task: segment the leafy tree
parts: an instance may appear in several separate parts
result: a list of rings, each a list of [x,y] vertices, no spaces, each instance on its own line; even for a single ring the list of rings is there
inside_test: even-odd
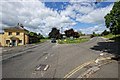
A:
[[[28,32],[29,38],[29,42],[31,43],[35,43],[41,41],[39,40],[44,38],[43,35],[39,34],[41,33],[38,34],[34,32]]]
[[[105,23],[107,28],[109,28],[112,33],[115,34],[120,34],[120,0],[119,2],[115,2],[113,7],[111,11],[110,10],[110,14],[109,12],[104,18],[105,18]]]
[[[105,30],[100,34],[103,35],[108,35],[109,33],[109,31]]]
[[[90,37],[91,37],[91,38],[96,36],[96,34],[97,33],[93,32]]]
[[[74,32],[73,38],[74,37],[75,38],[79,38],[80,36],[78,32]]]
[[[52,30],[49,34],[50,39],[51,38],[54,38],[59,39],[61,35],[60,34],[59,30],[58,29],[54,27],[53,29],[52,27]]]
[[[70,30],[63,31],[65,32],[65,36],[68,37],[72,37],[74,34],[74,30],[72,29],[68,29]]]
[[[64,31],[66,36],[66,37],[70,37],[79,38],[79,36],[80,36],[78,32],[76,32],[72,29],[71,29]]]
[[[97,33],[93,32],[93,36],[94,35]]]
[[[43,34],[42,36],[39,32],[38,37],[40,39],[44,39]]]

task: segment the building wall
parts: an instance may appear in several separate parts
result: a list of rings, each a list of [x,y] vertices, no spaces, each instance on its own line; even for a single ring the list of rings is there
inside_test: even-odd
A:
[[[20,35],[16,35],[16,32],[12,32],[12,35],[8,35],[8,32],[5,32],[4,35],[4,39],[6,43],[6,40],[10,40],[10,42],[12,42],[10,38],[12,37],[16,37],[20,39],[18,40],[22,40],[22,43],[16,44],[19,45],[24,45],[24,33],[22,32],[20,32]],[[10,44],[5,44],[5,46],[8,46]],[[9,30],[9,32],[10,32],[10,31]]]
[[[28,44],[29,42],[29,36],[27,35],[25,35],[25,44]]]
[[[4,46],[5,42],[4,41],[4,34],[0,34],[0,46]]]
[[[10,38],[13,37],[15,37],[19,39],[15,41],[17,41],[16,44],[17,42],[16,46],[20,45],[24,45],[24,44],[28,43],[29,40],[27,39],[29,39],[27,35],[25,35],[25,31],[18,31],[14,32],[16,31],[5,31],[3,35],[0,35],[0,41],[2,46],[9,46],[12,41]],[[18,32],[21,34],[17,35],[16,35],[16,32]],[[12,35],[9,35],[9,32],[12,32]],[[10,43],[6,43],[7,41],[6,40],[10,41]],[[19,44],[19,40],[22,40],[21,44],[20,42]]]

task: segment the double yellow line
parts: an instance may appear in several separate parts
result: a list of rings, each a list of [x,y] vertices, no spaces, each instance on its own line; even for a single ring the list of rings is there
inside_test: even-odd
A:
[[[78,71],[84,67],[88,65],[93,62],[94,62],[94,60],[90,60],[92,61],[89,61],[85,63],[84,63],[81,65],[77,67],[64,76],[64,78],[69,78]]]

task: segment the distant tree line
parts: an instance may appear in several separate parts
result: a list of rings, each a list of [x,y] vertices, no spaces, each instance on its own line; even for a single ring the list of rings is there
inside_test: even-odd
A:
[[[105,30],[100,34],[96,34],[94,31],[91,35],[91,39],[93,37],[100,36],[104,36],[110,34],[110,31]]]
[[[54,27],[55,28],[52,28],[51,32],[47,35],[49,35],[49,39],[50,38],[62,39],[63,38],[63,34],[60,33],[60,29],[59,31],[58,29]],[[79,33],[74,31],[73,29],[71,29],[63,31],[65,32],[65,36],[69,38],[71,37],[75,38],[79,38],[80,37]]]

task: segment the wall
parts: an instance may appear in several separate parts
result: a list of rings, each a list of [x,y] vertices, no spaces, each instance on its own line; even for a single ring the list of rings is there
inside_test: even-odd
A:
[[[5,42],[4,41],[4,34],[0,34],[0,46],[4,46]]]
[[[6,44],[6,40],[9,40],[11,44],[11,42],[13,41],[9,38],[13,37],[16,37],[17,38],[16,42],[17,42],[16,46],[28,44],[26,43],[29,43],[29,38],[25,33],[27,32],[25,30],[15,29],[6,29],[5,31],[4,29],[4,34],[0,34],[0,41],[3,47],[4,46],[9,46],[10,44],[8,44],[10,43]],[[16,35],[16,31],[17,32],[21,33],[18,35]],[[9,35],[9,32],[12,32],[12,35]],[[22,40],[22,43],[19,43],[19,40]]]
[[[29,43],[29,39],[28,35],[25,35],[25,44],[28,44]]]
[[[7,41],[5,40],[10,40],[10,42],[12,42],[10,38],[14,36],[15,37],[19,38],[19,40],[23,40],[21,41],[23,42],[16,45],[24,45],[24,33],[22,32],[20,32],[20,35],[16,35],[16,32],[12,32],[12,35],[8,35],[8,32],[5,32],[4,37],[5,42]],[[5,46],[8,46],[6,43]],[[19,32],[18,30],[17,32]]]

